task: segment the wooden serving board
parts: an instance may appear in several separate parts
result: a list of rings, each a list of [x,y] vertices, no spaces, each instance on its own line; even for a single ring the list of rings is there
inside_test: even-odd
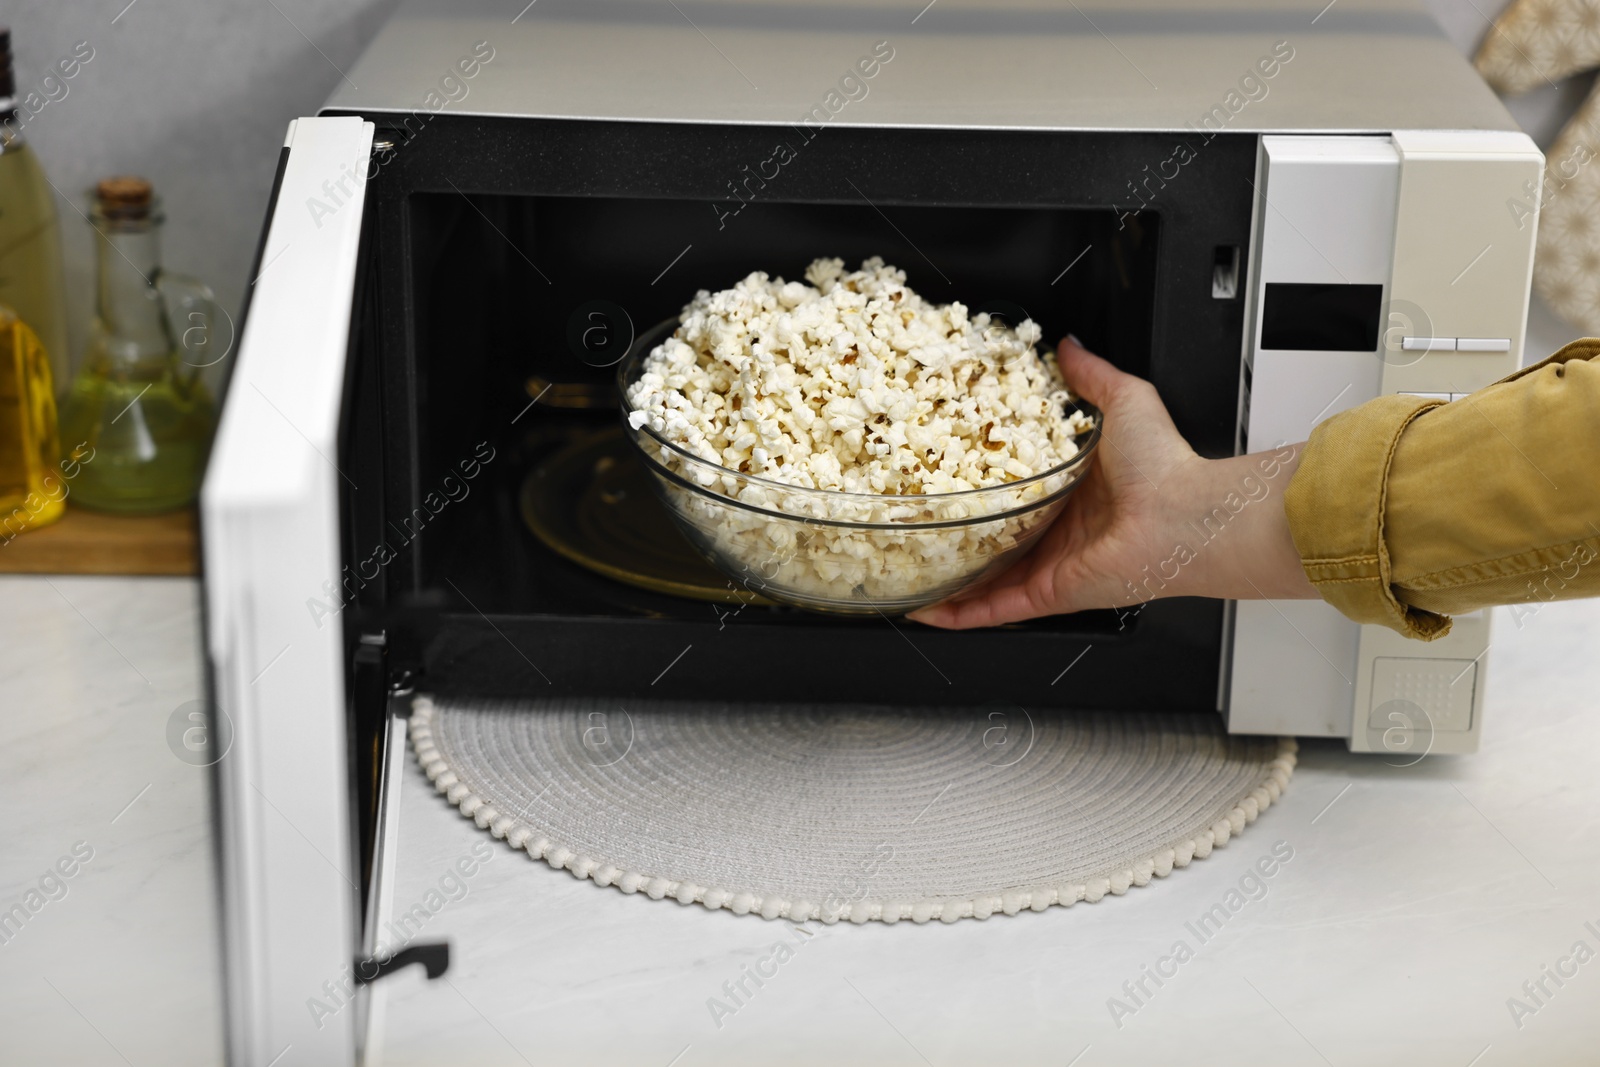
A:
[[[167,575],[194,575],[198,573],[198,544],[196,515],[193,508],[159,515],[141,516],[114,515],[69,507],[61,519],[53,524],[19,534],[8,542],[0,540],[0,573]]]

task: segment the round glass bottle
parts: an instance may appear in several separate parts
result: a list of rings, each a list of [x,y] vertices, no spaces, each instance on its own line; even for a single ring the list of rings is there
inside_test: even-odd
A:
[[[139,178],[119,177],[100,181],[91,215],[97,246],[97,309],[84,359],[64,402],[60,419],[62,440],[93,454],[93,462],[85,464],[71,491],[73,504],[114,512],[154,512],[178,509],[192,502],[197,494],[215,421],[215,405],[199,376],[199,366],[183,359],[171,320],[176,306],[211,305],[210,293],[197,283],[161,272],[158,237],[163,218],[149,182]]]

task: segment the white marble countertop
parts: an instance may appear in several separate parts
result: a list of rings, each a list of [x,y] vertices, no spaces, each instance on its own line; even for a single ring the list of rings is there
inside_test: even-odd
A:
[[[705,1003],[788,927],[598,888],[498,844],[463,896],[436,913],[423,936],[453,942],[449,982],[425,983],[415,967],[386,980],[384,1063],[628,1062],[685,1066],[740,1063],[1115,1064],[1132,1062],[1476,1065],[1593,1063],[1600,1004],[1600,960],[1582,966],[1517,1025],[1506,1003],[1583,941],[1600,951],[1600,859],[1599,601],[1548,605],[1518,627],[1507,611],[1495,619],[1483,752],[1397,768],[1328,743],[1307,744],[1285,800],[1213,857],[1118,899],[979,923],[821,928],[762,991],[718,1028]],[[0,950],[0,1060],[9,1063],[200,1064],[221,1062],[214,880],[206,773],[177,760],[165,742],[168,716],[199,691],[196,585],[175,579],[2,578],[0,805],[11,821],[0,863],[0,905],[19,901],[81,840],[94,854]],[[418,901],[446,868],[487,838],[438,798],[408,759],[401,808],[397,903]],[[1281,839],[1296,850],[1262,901],[1251,903],[1118,1027],[1106,1003],[1169,947],[1260,856]]]
[[[201,693],[198,585],[186,579],[5,576],[0,579],[0,806],[6,826],[0,851],[0,910],[8,910],[36,890],[46,901],[19,931],[0,927],[0,1041],[0,1062],[8,1065],[214,1065],[222,1063],[220,973],[208,771],[182,762],[167,748],[166,729],[172,712]],[[41,878],[78,844],[93,855],[68,878],[40,889]]]

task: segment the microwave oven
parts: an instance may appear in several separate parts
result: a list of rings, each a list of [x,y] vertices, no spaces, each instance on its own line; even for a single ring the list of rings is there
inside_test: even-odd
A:
[[[625,555],[682,549],[661,516],[613,537],[572,519],[583,477],[530,495],[530,476],[617,424],[610,363],[631,337],[755,269],[795,278],[815,256],[886,257],[928,298],[1034,317],[1050,340],[1067,333],[1156,385],[1184,436],[1205,456],[1299,443],[1321,419],[1384,393],[1464,394],[1516,369],[1522,353],[1543,157],[1418,5],[1346,1],[1321,12],[1262,0],[1209,8],[944,1],[922,5],[542,0],[525,6],[475,2],[402,7],[316,115],[291,122],[280,156],[202,497],[204,605],[212,702],[233,728],[232,750],[216,766],[230,1063],[266,1064],[293,1043],[322,1063],[354,1063],[361,1040],[358,1012],[311,1029],[304,1000],[371,949],[407,693],[793,700],[1171,710],[1221,716],[1229,731],[1341,738],[1356,752],[1466,753],[1481,735],[1489,620],[1479,613],[1427,645],[1349,622],[1324,603],[1155,599],[1146,606],[961,633],[694,599],[620,579],[584,561],[594,537]],[[576,530],[564,549],[534,530],[563,522]]]

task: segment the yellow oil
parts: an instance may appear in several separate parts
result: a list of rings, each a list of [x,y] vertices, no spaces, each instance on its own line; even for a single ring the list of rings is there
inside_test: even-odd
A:
[[[30,147],[0,127],[0,303],[9,307],[33,330],[51,358],[54,382],[63,386],[69,379],[66,319],[61,244],[53,191]]]
[[[31,328],[10,309],[0,305],[0,546],[19,534],[55,521],[62,515],[69,490],[61,468],[56,410],[49,356]]]
[[[82,463],[72,484],[73,504],[109,511],[133,513],[172,510],[189,504],[197,493],[215,420],[215,406],[209,391],[196,379],[178,373],[171,359],[133,366],[121,365],[92,350],[73,382],[63,405],[62,437],[73,445],[72,460]]]

